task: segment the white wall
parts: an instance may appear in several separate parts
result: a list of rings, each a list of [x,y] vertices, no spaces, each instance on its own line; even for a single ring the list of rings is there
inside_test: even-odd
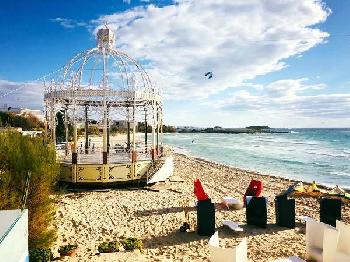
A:
[[[1,210],[0,213],[0,261],[13,262],[20,262],[29,261],[28,246],[28,210],[20,211],[22,210]]]

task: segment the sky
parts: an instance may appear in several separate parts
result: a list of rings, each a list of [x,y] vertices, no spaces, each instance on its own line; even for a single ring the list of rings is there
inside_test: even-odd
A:
[[[349,21],[350,1],[342,0],[181,0],[88,0],[52,1],[32,0],[21,1],[1,0],[0,5],[0,106],[5,104],[36,109],[43,109],[43,87],[35,80],[58,69],[77,53],[96,46],[95,32],[106,24],[116,33],[116,48],[126,52],[142,63],[147,63],[147,70],[154,84],[161,88],[164,98],[164,116],[166,124],[180,126],[212,127],[218,125],[224,127],[242,127],[252,125],[265,125],[284,128],[301,127],[350,127],[350,77],[348,71],[350,67],[350,25]],[[205,72],[212,72],[212,79],[205,77]]]

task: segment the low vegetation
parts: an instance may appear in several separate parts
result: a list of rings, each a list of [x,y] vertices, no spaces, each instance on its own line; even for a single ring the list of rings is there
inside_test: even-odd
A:
[[[24,193],[25,183],[28,172],[31,172],[27,201],[25,207],[29,209],[29,248],[46,248],[50,246],[55,239],[56,234],[52,224],[55,210],[54,205],[53,191],[59,171],[54,148],[51,146],[44,145],[41,138],[33,138],[25,137],[16,132],[2,132],[0,136],[0,209],[19,209],[23,207],[22,198]]]
[[[0,112],[0,127],[16,127],[21,128],[24,130],[31,130],[35,129],[36,130],[40,130],[44,128],[44,124],[35,116],[30,114],[24,115],[17,115],[13,113],[9,112]]]
[[[30,262],[45,262],[52,261],[53,259],[53,254],[49,248],[34,248],[29,251]]]
[[[61,256],[65,256],[70,254],[75,251],[78,247],[76,244],[67,244],[69,245],[61,246],[58,251]]]
[[[101,253],[109,253],[118,252],[120,249],[120,245],[118,241],[108,241],[101,243],[98,247],[98,251]]]
[[[130,237],[121,241],[121,243],[123,246],[125,250],[132,251],[138,249],[141,251],[143,251],[143,244],[142,240],[141,240],[137,238]]]
[[[167,125],[163,125],[162,128],[163,133],[175,133],[176,131],[176,127],[174,126]],[[145,130],[145,126],[143,122],[139,122],[137,127],[137,131],[140,132],[144,132]],[[147,133],[152,133],[152,129],[150,125],[148,125],[147,128]]]

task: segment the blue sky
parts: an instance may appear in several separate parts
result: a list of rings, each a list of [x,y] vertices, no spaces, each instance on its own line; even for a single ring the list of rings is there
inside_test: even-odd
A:
[[[80,0],[66,1],[14,1],[6,0],[0,2],[0,103],[38,108],[42,105],[41,88],[32,81],[62,66],[77,52],[96,46],[94,32],[106,22],[117,34],[117,46],[139,60],[151,62],[150,74],[154,82],[163,89],[165,97],[165,119],[167,124],[180,125],[238,127],[257,124],[279,127],[350,127],[350,78],[348,72],[350,65],[350,25],[348,15],[350,11],[350,2],[341,0],[321,1],[306,0],[264,1],[223,0],[137,1],[108,0],[100,1],[84,1]],[[1,95],[24,85],[19,92],[3,97]],[[214,76],[210,81],[203,76],[206,71],[212,71]]]

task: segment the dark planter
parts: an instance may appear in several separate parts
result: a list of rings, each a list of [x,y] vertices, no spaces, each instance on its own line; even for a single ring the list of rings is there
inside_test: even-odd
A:
[[[246,207],[246,220],[248,225],[254,225],[259,227],[266,228],[267,224],[267,210],[266,201],[267,201],[265,197],[252,197],[252,198],[249,202]]]
[[[215,232],[215,208],[213,203],[211,203],[211,199],[206,199],[208,200],[202,200],[198,201],[197,206],[197,233],[202,236],[210,236],[214,234]]]
[[[337,199],[323,198],[321,198],[320,203],[320,221],[324,223],[328,224],[334,227],[336,226],[336,220],[341,220],[341,209],[342,204],[341,200]]]
[[[279,195],[281,196],[276,196],[275,201],[275,202],[276,224],[283,227],[291,228],[295,228],[295,199],[288,199],[286,195]]]

